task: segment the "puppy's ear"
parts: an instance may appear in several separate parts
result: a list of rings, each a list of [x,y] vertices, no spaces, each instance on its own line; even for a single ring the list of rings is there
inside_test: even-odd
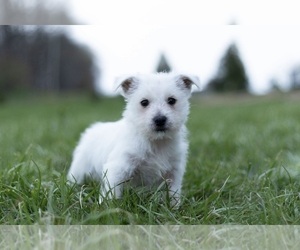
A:
[[[117,88],[118,90],[120,87],[121,91],[121,94],[125,97],[126,97],[133,93],[137,88],[138,84],[138,80],[136,77],[132,76],[125,76],[117,78],[116,82]]]
[[[177,86],[184,90],[188,90],[190,92],[192,88],[192,85],[199,86],[200,81],[198,77],[193,75],[179,75],[176,80]]]

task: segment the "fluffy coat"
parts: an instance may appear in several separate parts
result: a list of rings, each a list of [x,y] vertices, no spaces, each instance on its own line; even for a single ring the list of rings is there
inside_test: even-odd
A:
[[[142,186],[151,187],[160,184],[164,181],[168,183],[170,194],[175,204],[180,201],[181,185],[185,169],[188,149],[186,123],[189,112],[189,100],[192,84],[197,84],[198,79],[192,76],[180,75],[173,73],[160,73],[147,75],[139,74],[132,76],[125,76],[118,79],[118,84],[127,103],[121,120],[114,122],[103,123],[99,122],[94,124],[83,133],[73,155],[73,160],[68,175],[68,181],[82,183],[87,175],[102,182],[100,203],[103,197],[110,197],[121,198],[123,187],[125,182],[133,186]]]

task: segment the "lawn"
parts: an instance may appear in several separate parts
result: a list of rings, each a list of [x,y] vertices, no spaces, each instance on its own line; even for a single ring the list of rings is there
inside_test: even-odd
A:
[[[89,225],[110,224],[118,225],[135,224],[149,224],[153,225],[178,224],[192,225],[207,224],[239,224],[246,225],[300,224],[300,95],[287,95],[260,97],[222,96],[212,97],[195,95],[191,101],[191,112],[188,124],[190,145],[189,158],[183,185],[183,201],[179,209],[171,208],[164,196],[164,187],[148,192],[141,190],[126,190],[122,200],[106,200],[101,206],[97,202],[99,195],[99,183],[90,183],[83,186],[67,185],[66,173],[70,164],[72,152],[81,132],[91,123],[99,120],[106,121],[119,119],[124,107],[124,101],[120,98],[103,98],[97,101],[85,96],[72,95],[59,97],[50,95],[28,98],[11,99],[0,105],[0,224],[8,225],[17,224],[62,225],[85,224]]]

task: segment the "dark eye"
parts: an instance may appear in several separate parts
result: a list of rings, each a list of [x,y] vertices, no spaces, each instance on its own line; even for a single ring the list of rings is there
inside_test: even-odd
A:
[[[145,99],[140,102],[141,106],[146,107],[149,105],[149,100]]]
[[[168,102],[169,105],[174,105],[175,104],[177,100],[174,98],[173,97],[169,97],[167,102]]]

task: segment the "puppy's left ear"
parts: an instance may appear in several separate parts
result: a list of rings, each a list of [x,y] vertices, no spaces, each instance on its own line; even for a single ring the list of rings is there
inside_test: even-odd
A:
[[[131,93],[133,93],[135,89],[137,89],[138,84],[138,80],[136,77],[127,75],[128,76],[123,76],[116,79],[116,81],[117,89],[121,88],[121,93],[124,97],[128,97]]]
[[[194,85],[198,87],[200,83],[200,81],[198,77],[193,75],[179,75],[176,80],[177,86],[184,90],[188,90],[190,93],[192,89],[193,84]]]

